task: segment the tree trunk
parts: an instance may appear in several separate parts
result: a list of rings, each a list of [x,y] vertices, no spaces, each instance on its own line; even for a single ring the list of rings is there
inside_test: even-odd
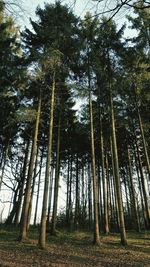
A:
[[[44,153],[44,147],[43,147],[40,158],[39,177],[38,185],[37,192],[36,203],[35,208],[34,223],[34,227],[36,225],[37,219],[38,206],[39,200],[40,189],[41,179],[42,168]]]
[[[21,177],[19,192],[17,204],[17,208],[16,213],[14,220],[14,224],[17,225],[19,224],[20,218],[21,208],[23,196],[24,188],[24,186],[26,178],[26,174],[27,170],[28,160],[30,149],[29,150],[30,145],[30,141],[28,139],[26,147],[24,160],[22,174],[21,172]]]
[[[100,163],[100,158],[98,158],[98,211],[99,215],[100,229],[103,229],[104,227],[103,218],[103,214],[102,199],[102,190],[101,186],[102,188],[102,183],[101,183],[102,181]]]
[[[7,144],[3,157],[2,170],[2,174],[0,176],[0,192],[1,190],[1,189],[3,181],[5,169],[7,160],[8,153],[8,149],[9,145]]]
[[[115,180],[116,186],[116,190],[118,205],[119,218],[120,224],[121,243],[123,245],[127,245],[126,233],[125,228],[124,216],[123,209],[122,201],[121,190],[121,186],[119,174],[118,156],[117,146],[116,137],[115,125],[114,112],[113,102],[111,88],[110,89],[110,107],[111,115],[112,133],[112,144],[113,152],[114,164]]]
[[[81,202],[81,206],[82,216],[80,220],[80,221],[82,220],[81,224],[84,228],[85,226],[86,222],[85,224],[87,218],[86,213],[87,201],[87,197],[86,199],[85,193],[87,188],[86,187],[85,178],[84,173],[85,175],[84,166],[84,158],[82,158],[82,182],[81,180],[82,184],[82,191],[81,195],[82,197]]]
[[[115,172],[114,161],[113,150],[112,143],[112,139],[110,136],[110,148],[111,152],[112,166],[112,175],[114,187],[115,202],[116,212],[116,218],[117,228],[117,232],[120,228],[120,224],[119,209],[118,201],[117,192],[116,185]]]
[[[36,158],[35,163],[33,178],[33,180],[31,192],[30,202],[29,207],[28,216],[27,231],[29,230],[30,222],[31,218],[32,206],[34,194],[35,186],[36,179],[37,173],[38,159],[39,151],[39,147],[37,146]]]
[[[70,175],[70,164],[69,151],[68,153],[68,165],[67,180],[67,187],[66,202],[66,223],[68,227],[69,224],[69,189]]]
[[[150,179],[150,165],[149,158],[147,150],[145,137],[144,134],[143,126],[140,113],[138,105],[136,90],[135,85],[134,87],[135,101],[135,105],[137,110],[137,114],[139,123],[140,131],[142,139],[143,146],[144,152],[146,163],[147,168],[149,177],[149,181]]]
[[[22,214],[22,218],[20,232],[20,238],[19,236],[20,241],[22,241],[27,238],[27,228],[28,218],[29,204],[30,206],[31,189],[32,177],[33,173],[34,163],[36,151],[37,142],[39,127],[40,118],[41,108],[41,95],[39,98],[38,109],[36,118],[36,122],[34,136],[31,153],[29,168],[28,173],[27,181],[26,185],[24,201]]]
[[[5,222],[6,225],[11,225],[13,223],[13,219],[15,215],[17,208],[17,198],[19,187],[18,185],[17,188],[14,190],[13,203],[12,209],[8,217]]]
[[[59,185],[60,175],[60,138],[61,122],[61,112],[59,115],[58,127],[57,142],[56,163],[56,167],[55,176],[54,195],[53,210],[52,218],[51,233],[52,235],[56,234],[56,226],[57,216],[58,200]]]
[[[135,195],[135,191],[133,181],[132,172],[131,161],[129,148],[127,148],[128,157],[129,171],[130,180],[131,192],[132,196],[131,194],[131,205],[133,205],[133,214],[134,216],[132,217],[134,222],[134,225],[138,233],[139,231],[140,233],[140,226],[138,213],[136,201]]]
[[[72,230],[73,218],[73,216],[72,205],[73,207],[72,202],[72,194],[73,188],[72,190],[73,180],[73,161],[72,154],[71,154],[70,173],[69,189],[69,213],[68,211],[69,218],[68,216],[69,220],[69,229]]]
[[[75,212],[74,225],[76,230],[77,230],[79,222],[78,220],[79,218],[79,168],[78,157],[78,153],[76,156],[76,177],[75,182],[76,180],[75,191]]]
[[[50,173],[50,179],[49,188],[49,192],[48,207],[47,217],[47,221],[46,223],[48,228],[50,228],[51,214],[52,200],[53,186],[54,178],[54,170],[55,172],[57,171],[53,168],[55,167],[52,167]],[[56,172],[55,174],[56,176]]]
[[[91,93],[89,90],[89,103],[90,121],[90,127],[91,139],[91,143],[92,161],[92,167],[93,185],[93,195],[94,217],[94,238],[93,243],[97,245],[101,244],[100,243],[99,232],[99,226],[98,209],[98,195],[97,186],[96,173],[95,156],[94,136],[93,118],[93,113],[92,102]],[[89,88],[90,90],[90,85]]]
[[[125,193],[126,199],[127,213],[127,217],[130,223],[131,223],[131,216],[132,214],[131,209],[131,205],[129,203],[129,194],[130,196],[130,202],[131,200],[131,189],[129,184],[129,180],[127,176],[127,174],[126,174],[124,175],[123,176],[124,181]]]
[[[106,176],[105,175],[106,188],[106,202],[107,206],[106,213],[107,214],[106,217],[106,223],[105,221],[106,225],[106,230],[107,230],[106,234],[110,233],[109,232],[109,223],[110,217],[109,219],[110,215],[109,217],[109,212],[111,205],[111,200],[110,191],[109,176],[108,160],[108,156],[106,152],[105,162],[106,166],[105,164]]]
[[[49,127],[48,146],[47,156],[46,169],[45,176],[44,191],[43,200],[42,211],[41,220],[40,231],[39,242],[39,246],[44,249],[46,246],[46,217],[47,203],[48,197],[49,179],[50,170],[51,160],[52,147],[53,133],[53,128],[54,112],[54,108],[55,90],[55,71],[53,75],[52,88],[51,98],[50,111],[50,120]]]
[[[92,194],[91,190],[92,186],[91,176],[90,165],[88,162],[88,215],[89,221],[88,219],[89,225],[89,230],[91,230],[92,226]]]
[[[135,158],[137,161],[136,165],[136,169],[138,180],[139,189],[140,193],[141,203],[141,208],[142,216],[144,223],[144,227],[146,230],[147,227],[145,211],[145,206],[143,198],[143,194],[142,189],[140,176],[139,171],[138,165],[138,161],[136,156],[135,154]]]
[[[115,200],[114,187],[113,177],[112,177],[110,173],[110,185],[111,199],[111,208],[112,206],[111,211],[111,215],[112,229],[114,229],[115,222],[117,222],[116,217],[117,219],[116,212],[116,206],[115,202],[116,204]],[[117,225],[118,227],[118,224]]]
[[[138,145],[137,142],[136,140],[136,142],[137,154],[139,163],[139,167],[141,179],[141,182],[143,194],[145,209],[145,213],[146,225],[148,231],[150,228],[150,217],[148,203],[148,199],[146,189],[145,178],[143,172],[141,158]]]
[[[101,152],[102,168],[102,173],[103,189],[103,197],[104,213],[104,233],[107,234],[109,233],[108,216],[108,211],[107,194],[107,185],[106,176],[105,169],[104,152],[104,146],[103,137],[102,126],[102,122],[101,124],[101,129],[100,133],[101,143]]]

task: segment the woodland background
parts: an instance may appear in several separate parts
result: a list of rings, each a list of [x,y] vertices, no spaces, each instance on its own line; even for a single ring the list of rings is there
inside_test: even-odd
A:
[[[135,245],[140,244],[140,249],[147,245],[150,225],[150,166],[149,162],[150,132],[150,68],[149,64],[150,48],[150,6],[149,1],[113,1],[108,9],[108,1],[91,1],[96,5],[105,3],[105,9],[97,8],[97,13],[87,12],[84,17],[77,16],[74,12],[75,0],[70,7],[57,1],[53,4],[46,3],[43,8],[37,7],[35,19],[30,19],[30,26],[21,31],[14,21],[14,16],[22,11],[22,6],[18,2],[0,1],[0,115],[0,194],[2,246],[8,240],[13,241],[17,249],[22,249],[21,245],[30,242],[28,237],[34,240],[38,240],[38,246],[43,249],[50,245],[46,243],[46,234],[51,243],[54,240],[57,249],[61,243],[65,246],[65,242],[81,242],[79,246],[83,254],[84,248],[80,246],[84,239],[91,240],[93,234],[93,243],[98,246],[95,251],[92,247],[91,253],[97,253],[100,246],[111,243],[114,250],[114,241],[120,237],[121,245],[126,247],[134,239]],[[124,8],[132,12],[126,18],[131,28],[136,32],[135,36],[128,37],[124,34],[126,25],[118,26],[114,18]],[[140,266],[147,266],[146,257],[144,253],[141,257],[143,261]],[[6,190],[9,194],[7,201],[3,196]],[[18,238],[18,242],[10,240],[11,236]],[[111,262],[104,262],[105,266],[110,266]],[[92,261],[88,260],[87,265],[92,266]],[[58,200],[62,208],[58,209]],[[129,254],[133,247],[128,247]],[[32,246],[36,247],[33,241]]]

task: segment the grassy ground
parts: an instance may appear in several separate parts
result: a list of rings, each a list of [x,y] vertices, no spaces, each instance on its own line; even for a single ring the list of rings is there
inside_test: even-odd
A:
[[[36,229],[31,230],[30,240],[23,244],[16,241],[18,234],[17,229],[6,228],[2,227],[0,231],[0,267],[45,267],[49,266],[56,267],[77,267],[81,266],[110,267],[150,267],[150,234],[146,233],[137,234],[133,233],[128,233],[128,246],[125,248],[120,246],[119,241],[119,235],[113,234],[107,236],[101,235],[101,244],[99,248],[92,245],[92,236],[90,233],[82,232],[66,233],[68,232],[59,232],[57,237],[48,237],[46,250],[40,250],[37,245],[37,233]]]

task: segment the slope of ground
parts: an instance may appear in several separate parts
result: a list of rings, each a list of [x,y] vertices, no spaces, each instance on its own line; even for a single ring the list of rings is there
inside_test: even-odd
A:
[[[99,248],[92,245],[92,236],[90,233],[76,232],[72,233],[62,232],[58,233],[57,237],[50,237],[48,234],[47,250],[40,250],[37,245],[37,232],[32,229],[30,239],[25,243],[19,243],[16,239],[18,232],[16,229],[9,229],[3,227],[0,231],[0,267],[5,267],[78,267],[84,266],[103,267],[150,267],[150,235],[146,233],[137,234],[133,233],[128,233],[128,246],[124,248],[119,245],[119,235],[115,234],[112,234],[108,236],[101,235],[101,244]]]

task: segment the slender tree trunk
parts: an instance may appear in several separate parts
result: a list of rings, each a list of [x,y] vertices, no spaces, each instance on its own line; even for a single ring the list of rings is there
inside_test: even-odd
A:
[[[118,156],[117,148],[116,135],[115,126],[114,111],[112,95],[111,88],[110,89],[110,103],[111,115],[112,133],[112,142],[113,152],[114,164],[115,180],[116,186],[116,190],[118,205],[119,218],[120,224],[121,243],[123,245],[127,245],[126,233],[125,228],[124,216],[123,209],[122,199],[121,192],[121,186],[119,174]]]
[[[146,186],[145,179],[143,171],[141,158],[139,148],[137,137],[134,124],[133,118],[131,116],[131,123],[132,129],[134,134],[135,144],[133,147],[134,151],[136,165],[137,173],[139,180],[139,185],[141,198],[142,210],[144,214],[144,221],[146,229],[149,229],[150,227],[150,216],[148,204],[147,194],[146,190]],[[140,176],[139,178],[139,174],[140,172]]]
[[[115,205],[116,207],[115,202],[114,187],[113,177],[112,177],[110,173],[110,185],[111,199],[112,199],[111,202],[112,203],[111,206],[112,207],[111,210],[111,215],[112,221],[111,219],[112,223],[112,229],[113,229],[115,222],[116,214]]]
[[[42,212],[40,229],[39,242],[39,246],[44,249],[46,246],[46,214],[47,206],[48,194],[49,182],[50,166],[51,162],[52,146],[53,128],[54,112],[54,108],[55,90],[55,71],[53,75],[52,90],[51,96],[50,115],[49,131],[48,142],[48,148],[47,157],[46,168],[45,177],[44,190],[43,201]]]
[[[85,178],[84,173],[85,175],[84,166],[84,158],[82,158],[82,194],[81,192],[82,198],[81,202],[82,212],[82,218],[81,216],[82,221],[82,225],[84,228],[86,223],[85,222],[87,218],[86,217],[86,202],[85,193],[86,189]]]
[[[30,202],[29,206],[28,217],[27,230],[29,230],[30,222],[31,218],[32,206],[34,194],[35,186],[36,179],[37,173],[38,159],[39,151],[39,147],[37,146],[36,158],[35,163],[33,178],[33,180],[31,192]]]
[[[147,169],[149,177],[149,181],[150,179],[150,165],[149,158],[147,150],[146,142],[144,134],[143,126],[140,113],[138,105],[136,90],[135,85],[134,87],[135,101],[135,105],[137,110],[137,114],[139,123],[140,131],[142,139],[144,153],[146,162]]]
[[[149,181],[150,179],[150,166],[148,154],[146,144],[144,133],[142,122],[139,110],[138,108],[138,116],[140,129],[142,138],[144,153],[146,161],[147,168],[149,177]]]
[[[44,153],[44,146],[41,153],[40,163],[39,176],[38,186],[37,191],[36,203],[35,208],[34,223],[34,227],[36,225],[37,219],[38,208],[39,200],[40,189],[41,181],[42,168]]]
[[[94,136],[93,118],[93,112],[92,103],[91,92],[89,92],[89,100],[90,124],[91,139],[91,143],[92,161],[92,167],[93,185],[93,195],[94,217],[94,238],[93,242],[98,245],[100,244],[99,231],[99,226],[98,209],[98,195],[97,186],[96,173],[95,156]],[[89,88],[90,90],[90,85]]]
[[[91,230],[92,222],[92,194],[91,190],[92,186],[91,176],[90,165],[88,162],[88,213],[89,221],[88,219],[89,223],[89,230]]]
[[[141,158],[138,145],[137,140],[136,142],[137,154],[139,163],[139,167],[141,179],[141,182],[143,194],[145,209],[145,216],[146,222],[146,226],[149,231],[150,228],[150,216],[148,204],[148,199],[146,189],[145,177],[144,176],[142,166]]]
[[[130,200],[132,200],[131,203],[133,206],[133,212],[134,216],[133,219],[135,223],[136,224],[134,224],[137,231],[138,232],[140,232],[140,226],[138,213],[136,200],[135,195],[135,191],[133,181],[132,172],[131,161],[129,148],[127,148],[128,158],[129,170],[130,182],[132,196],[131,194],[132,199]]]
[[[108,156],[106,152],[105,163],[106,177],[105,175],[106,179],[106,192],[107,196],[106,194],[107,198],[106,203],[107,203],[107,207],[106,214],[107,212],[106,219],[106,230],[107,230],[106,234],[110,233],[109,232],[109,220],[110,220],[109,216],[109,212],[111,204],[110,188],[109,185],[109,175],[108,160]]]
[[[111,151],[112,165],[112,175],[114,187],[115,200],[116,214],[117,232],[120,228],[120,224],[119,209],[118,201],[117,192],[116,186],[115,171],[114,163],[113,148],[112,143],[112,139],[110,136],[110,147]]]
[[[66,197],[67,195],[66,202],[66,223],[68,227],[69,221],[69,189],[70,175],[70,163],[69,152],[68,155],[68,166],[67,181],[67,193]]]
[[[12,209],[6,221],[5,222],[6,225],[11,225],[13,223],[13,219],[15,215],[17,208],[17,198],[19,187],[18,185],[17,188],[14,190],[13,203]]]
[[[98,157],[98,202],[99,200],[98,207],[99,217],[100,225],[100,229],[104,229],[104,231],[106,230],[104,224],[105,226],[105,216],[103,216],[103,211],[104,201],[102,201],[102,189],[104,177],[105,176],[104,165],[104,144],[103,137],[102,120],[102,116],[101,99],[101,93],[100,86],[98,86],[97,94],[98,94],[97,100],[97,104],[98,120],[98,125],[100,132],[100,154]],[[100,167],[100,158],[101,160],[101,166],[103,167]],[[103,191],[104,193],[104,189]],[[104,198],[103,196],[103,200]],[[103,207],[102,205],[103,203]],[[104,196],[104,194],[103,195]]]
[[[11,194],[11,199],[9,207],[8,214],[7,218],[8,218],[11,212],[13,202],[14,192],[13,190]],[[2,211],[2,213],[3,213],[3,212]],[[2,223],[2,220],[1,221]]]
[[[19,224],[20,218],[21,209],[22,201],[23,197],[24,187],[26,176],[28,161],[29,154],[30,150],[29,148],[30,146],[30,142],[28,139],[25,151],[25,155],[24,159],[23,168],[21,175],[21,177],[19,192],[17,204],[17,208],[16,213],[14,220],[14,224],[17,225]]]
[[[73,161],[72,154],[71,154],[70,173],[69,189],[69,229],[72,230],[73,218],[73,216],[72,205],[73,207],[72,202],[72,194],[73,188],[72,190],[73,180]]]
[[[103,189],[103,197],[104,213],[104,233],[107,234],[109,233],[108,216],[108,211],[107,194],[107,184],[105,170],[104,152],[104,146],[103,137],[102,126],[102,122],[101,125],[101,130],[100,134],[101,138],[101,152],[102,168],[102,173]]]
[[[93,243],[96,245],[100,245],[99,227],[99,223],[98,204],[98,192],[97,185],[96,168],[95,153],[94,134],[93,114],[92,98],[91,93],[91,82],[90,63],[90,56],[89,43],[87,47],[88,64],[87,68],[88,74],[88,81],[89,99],[89,106],[90,124],[90,129],[91,143],[91,147],[92,165],[92,169],[93,187],[93,198],[94,216],[94,234]]]
[[[100,158],[98,158],[98,211],[99,215],[100,229],[103,229],[104,228],[103,219],[103,214],[102,199],[102,192],[101,179],[102,181],[100,166]]]
[[[28,173],[27,181],[26,185],[24,201],[22,214],[22,218],[20,232],[20,238],[19,236],[20,241],[22,241],[27,238],[27,232],[28,214],[30,202],[31,192],[32,175],[33,173],[34,163],[36,151],[37,142],[39,127],[40,118],[41,110],[41,95],[39,98],[38,109],[36,118],[36,122],[34,136],[31,153],[29,168]]]
[[[60,138],[61,122],[61,112],[59,115],[58,127],[57,142],[56,163],[56,167],[55,176],[54,195],[53,210],[52,218],[51,233],[51,234],[55,235],[56,233],[56,226],[57,216],[58,200],[59,185],[60,175]]]
[[[56,168],[55,170],[53,166],[51,167],[50,176],[49,191],[48,207],[47,217],[47,221],[46,223],[47,227],[49,227],[50,229],[51,215],[52,202],[53,188],[54,176],[54,172],[56,172]],[[55,174],[56,176],[56,173]]]
[[[79,221],[78,223],[79,213],[79,168],[78,157],[78,153],[76,156],[76,177],[75,192],[75,213],[74,224],[76,231],[78,226]]]
[[[131,191],[129,183],[127,176],[127,174],[123,176],[124,180],[125,193],[126,199],[127,213],[127,218],[129,218],[129,222],[131,223],[131,218],[132,212],[131,211],[131,207],[129,203],[129,194],[130,196],[130,202],[131,200]]]
[[[141,204],[141,208],[142,216],[144,223],[144,227],[146,230],[147,227],[145,211],[145,206],[143,198],[143,194],[142,190],[141,181],[139,173],[138,163],[136,163],[136,169],[138,180],[140,194]],[[135,159],[137,159],[136,155],[135,154]]]
[[[7,160],[8,152],[9,145],[8,143],[4,152],[2,166],[2,172],[0,176],[0,192],[1,190],[1,189],[3,181],[5,169]]]

